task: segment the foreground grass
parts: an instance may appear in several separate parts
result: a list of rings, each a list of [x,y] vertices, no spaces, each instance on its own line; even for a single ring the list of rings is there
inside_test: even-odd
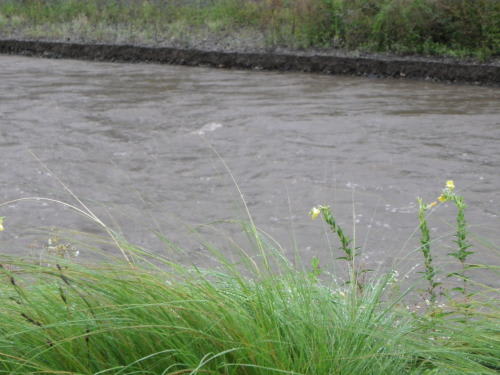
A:
[[[467,259],[474,251],[469,240],[463,197],[456,192],[454,182],[449,180],[436,201],[426,204],[419,198],[419,217],[421,236],[421,251],[424,258],[423,284],[403,292],[404,288],[395,271],[375,276],[360,267],[357,261],[359,251],[338,224],[330,208],[322,205],[313,208],[310,214],[313,219],[321,216],[340,241],[338,261],[347,268],[347,281],[337,282],[335,277],[323,272],[316,258],[306,269],[296,269],[283,254],[268,243],[252,222],[244,227],[255,248],[250,257],[244,250],[237,263],[232,263],[213,247],[207,247],[219,261],[219,267],[206,270],[176,263],[128,244],[97,218],[91,210],[73,195],[81,207],[60,202],[102,226],[121,253],[120,259],[102,256],[100,265],[86,265],[69,256],[75,251],[63,242],[50,239],[47,249],[52,255],[34,259],[0,256],[0,373],[7,374],[291,374],[327,375],[448,374],[497,374],[500,369],[500,312],[497,289],[476,283],[470,274],[475,270],[498,272],[497,266],[470,265]],[[447,277],[460,280],[459,287],[452,288],[437,281],[431,253],[431,242],[426,213],[438,206],[440,202],[452,202],[457,208],[457,251],[449,254],[460,263],[460,269]],[[4,230],[4,218],[0,216],[0,231]],[[422,307],[406,304],[417,301]]]
[[[74,40],[120,43],[138,43],[227,49],[263,48],[281,46],[294,48],[313,47],[338,48],[355,50],[442,55],[460,57],[475,57],[483,60],[500,55],[500,2],[496,0],[251,0],[175,0],[171,1],[149,0],[91,0],[87,1],[71,0],[2,0],[0,4],[0,36]]]
[[[361,294],[356,288],[325,285],[310,274],[283,268],[279,274],[262,274],[247,278],[228,269],[225,273],[205,272],[172,264],[162,270],[145,263],[132,265],[118,264],[96,267],[86,267],[59,259],[52,259],[56,264],[41,266],[13,259],[3,259],[0,313],[0,373],[19,374],[276,374],[496,374],[500,364],[500,339],[498,310],[470,304],[467,321],[461,313],[416,315],[409,312],[394,300],[383,297],[395,281],[388,276],[365,286]]]

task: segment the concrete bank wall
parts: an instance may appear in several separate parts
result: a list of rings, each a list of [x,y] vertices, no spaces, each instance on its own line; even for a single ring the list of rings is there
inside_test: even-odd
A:
[[[500,66],[491,64],[478,64],[421,58],[393,57],[349,57],[321,54],[303,53],[224,52],[128,45],[92,44],[39,41],[13,40],[0,40],[0,53],[57,58],[70,58],[101,61],[126,62],[144,62],[199,66],[210,66],[222,68],[256,69],[282,71],[314,72],[318,73],[367,76],[421,79],[500,86]]]

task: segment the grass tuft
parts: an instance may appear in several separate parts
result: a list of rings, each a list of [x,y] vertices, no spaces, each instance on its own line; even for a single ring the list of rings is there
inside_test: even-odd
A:
[[[191,373],[228,374],[439,374],[495,374],[500,352],[497,312],[492,316],[478,312],[474,316],[475,322],[472,326],[452,317],[418,316],[398,307],[383,297],[392,280],[388,276],[364,286],[361,295],[358,289],[327,286],[299,272],[289,269],[277,276],[270,275],[254,280],[239,275],[180,268],[170,272],[144,265],[117,264],[86,267],[62,259],[54,266],[40,266],[12,259],[3,269],[5,277],[15,278],[15,284],[4,282],[1,287],[0,373],[11,374],[43,373],[102,374],[174,374]]]
[[[243,250],[241,262],[232,263],[219,254],[220,268],[206,270],[175,263],[161,256],[149,253],[119,238],[78,199],[81,208],[60,202],[101,225],[124,256],[120,259],[106,258],[99,265],[76,262],[72,251],[62,242],[50,239],[51,250],[42,260],[0,256],[0,373],[7,374],[239,374],[308,374],[312,375],[351,374],[385,375],[390,374],[497,374],[500,367],[500,337],[498,289],[476,285],[468,278],[467,291],[437,294],[433,285],[423,291],[429,298],[427,309],[421,310],[410,307],[410,303],[420,296],[411,288],[400,294],[401,282],[396,271],[361,279],[366,273],[356,262],[357,251],[338,225],[329,206],[317,206],[311,210],[312,219],[321,216],[339,239],[342,256],[339,260],[348,264],[350,281],[343,283],[332,280],[328,274],[322,274],[318,258],[313,258],[311,270],[297,270],[275,247],[270,245],[251,221],[245,227],[263,261],[257,262]],[[457,252],[450,255],[458,260],[464,274],[469,250],[463,198],[455,194],[453,181],[448,181],[438,201],[454,201],[457,207]],[[436,272],[432,265],[430,235],[425,231],[427,210],[438,205],[436,201],[426,207],[420,199],[419,221],[422,232],[422,252],[426,261],[423,279],[432,282]],[[481,271],[495,270],[495,266],[481,266]]]

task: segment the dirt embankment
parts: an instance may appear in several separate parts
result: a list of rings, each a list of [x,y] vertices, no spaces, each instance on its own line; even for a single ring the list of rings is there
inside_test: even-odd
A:
[[[408,57],[377,55],[356,56],[334,51],[274,51],[270,52],[260,51],[212,51],[193,49],[131,45],[97,44],[65,42],[21,40],[0,40],[0,53],[57,58],[70,58],[101,61],[128,62],[145,62],[228,68],[308,72],[376,77],[406,78],[500,86],[500,64],[492,63],[483,64],[443,59],[435,59],[420,57]]]

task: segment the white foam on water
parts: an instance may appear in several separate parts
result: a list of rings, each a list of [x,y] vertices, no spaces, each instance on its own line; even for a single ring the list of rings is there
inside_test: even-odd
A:
[[[204,135],[208,132],[212,132],[222,127],[222,124],[214,122],[212,122],[204,125],[199,129],[196,131],[192,132],[192,134],[200,135],[200,136]]]

